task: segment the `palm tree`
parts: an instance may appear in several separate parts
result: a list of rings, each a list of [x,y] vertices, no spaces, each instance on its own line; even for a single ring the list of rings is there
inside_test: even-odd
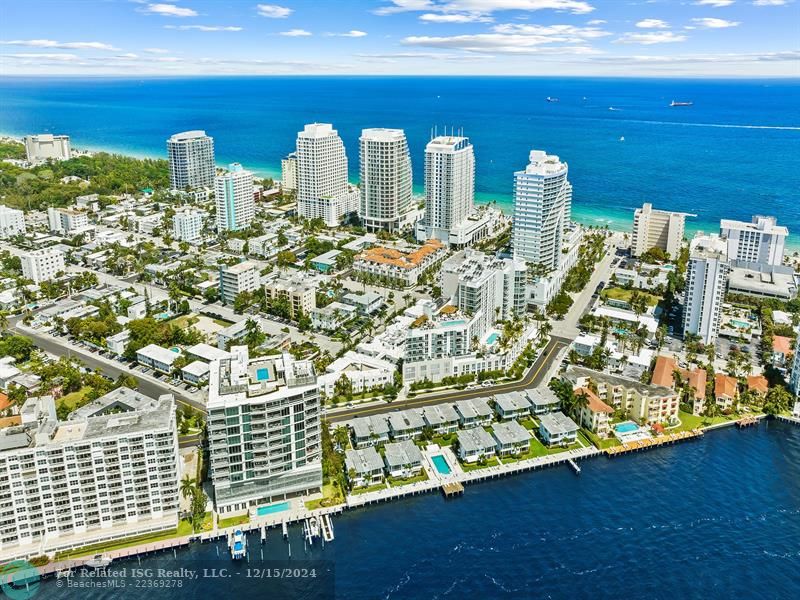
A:
[[[181,495],[184,499],[188,497],[194,493],[197,487],[197,480],[186,475],[181,481],[180,490]]]
[[[4,331],[9,328],[8,327],[9,324],[7,316],[5,312],[4,311],[0,311],[0,331]]]

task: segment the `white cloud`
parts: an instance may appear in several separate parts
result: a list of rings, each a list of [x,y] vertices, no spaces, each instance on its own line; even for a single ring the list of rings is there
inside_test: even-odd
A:
[[[636,23],[635,26],[639,28],[652,29],[669,29],[669,24],[663,20],[657,19],[645,19]]]
[[[693,3],[696,5],[701,5],[714,7],[718,8],[730,6],[730,5],[734,4],[735,0],[697,0]]]
[[[120,50],[112,45],[100,42],[59,42],[54,40],[42,39],[36,39],[32,40],[22,40],[0,41],[0,45],[8,45],[46,48],[73,49],[108,50]]]
[[[169,25],[165,25],[164,28],[168,29],[186,31],[193,30],[207,32],[216,32],[220,31],[231,32],[243,31],[243,28],[238,26],[217,26],[195,25],[183,25],[179,26]]]
[[[290,37],[303,37],[310,36],[313,34],[307,30],[299,29],[291,29],[291,30],[280,32],[280,35]]]
[[[287,18],[293,11],[293,9],[277,5],[263,4],[258,4],[256,8],[259,15],[268,18]]]
[[[452,13],[490,15],[495,12],[509,10],[534,11],[549,9],[559,11],[564,11],[576,14],[585,14],[593,11],[595,7],[582,0],[442,0],[438,1],[428,0],[389,0],[390,4],[376,9],[374,13],[380,15],[386,15],[403,12],[420,11],[443,13]]]
[[[724,20],[725,19],[711,18],[693,18],[692,21],[698,28],[713,29],[736,27],[736,26],[740,25],[740,22]]]
[[[193,9],[177,6],[173,4],[161,3],[150,3],[144,8],[144,12],[166,16],[177,17],[181,18],[198,16],[198,13]]]
[[[1,56],[21,60],[32,60],[59,61],[74,61],[79,59],[78,55],[62,53],[14,53],[10,54],[4,54]]]
[[[587,39],[595,39],[612,35],[611,33],[596,27],[580,27],[569,25],[551,25],[547,26],[523,24],[500,24],[492,27],[493,32],[504,34],[518,34],[530,36],[541,36],[553,42],[566,42],[570,43],[580,41]]]
[[[615,43],[649,45],[665,43],[673,43],[682,42],[687,39],[685,35],[675,33],[671,31],[660,31],[658,32],[636,33],[626,33],[616,40]]]
[[[596,20],[591,20],[587,22],[587,25],[591,26],[595,26],[602,25],[607,23],[607,21],[602,19],[594,19]]]
[[[358,30],[353,30],[343,33],[326,33],[325,36],[337,37],[341,37],[358,38],[368,36],[367,32],[362,31]]]
[[[154,47],[152,48],[145,48],[144,51],[145,52],[149,54],[165,54],[169,53],[169,50],[161,48]]]
[[[788,4],[789,0],[755,0],[751,3],[755,6],[782,6]]]
[[[356,54],[355,56],[366,61],[389,62],[397,62],[397,60],[412,60],[416,59],[431,60],[442,60],[452,62],[471,62],[484,61],[495,57],[487,55],[465,54],[455,54],[427,52],[399,52],[397,53]]]
[[[464,23],[481,22],[486,23],[494,21],[492,17],[482,15],[474,13],[468,14],[450,13],[452,14],[434,13],[427,13],[420,15],[419,20],[424,22],[433,23]]]

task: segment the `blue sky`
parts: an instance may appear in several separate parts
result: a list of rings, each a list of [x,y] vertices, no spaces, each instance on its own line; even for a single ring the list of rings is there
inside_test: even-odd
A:
[[[269,0],[261,3],[243,0],[166,0],[160,3],[143,0],[3,0],[4,17],[0,26],[0,70],[1,74],[168,75],[215,74],[506,74],[535,75],[800,77],[800,0]]]

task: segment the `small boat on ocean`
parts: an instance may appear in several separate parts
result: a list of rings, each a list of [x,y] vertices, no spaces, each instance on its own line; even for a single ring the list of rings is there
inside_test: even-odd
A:
[[[678,101],[672,100],[669,106],[672,107],[686,107],[693,106],[693,102],[691,101]]]
[[[555,97],[548,96],[546,99],[547,102],[552,103],[558,103],[559,101],[559,99]]]
[[[618,111],[621,109],[611,106],[607,109],[610,111]]]
[[[619,139],[620,142],[624,142],[625,141],[625,137],[623,136],[622,135]]]
[[[88,566],[97,569],[106,567],[112,563],[113,559],[102,554],[96,554],[85,564]]]

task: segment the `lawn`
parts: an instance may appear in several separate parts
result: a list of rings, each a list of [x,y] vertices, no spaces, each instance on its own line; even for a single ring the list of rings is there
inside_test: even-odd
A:
[[[667,428],[666,433],[684,431],[689,431],[694,429],[716,424],[725,423],[736,419],[736,416],[727,416],[721,415],[710,418],[702,416],[698,416],[680,411],[679,416],[681,423],[679,426]]]
[[[424,469],[423,469],[419,475],[413,477],[407,478],[401,478],[389,477],[388,480],[391,487],[397,487],[414,483],[428,480],[428,476]]]
[[[530,431],[535,431],[539,429],[539,425],[533,419],[527,418],[529,419],[520,419],[519,422],[524,428]]]
[[[192,314],[184,315],[180,316],[171,320],[170,323],[181,329],[184,329],[198,322],[199,319],[197,315],[190,313]]]
[[[234,526],[244,524],[249,522],[249,514],[244,514],[230,517],[218,520],[218,528],[220,529]]]
[[[661,299],[660,297],[649,293],[643,290],[639,290],[627,289],[619,287],[611,287],[605,289],[601,292],[601,296],[604,300],[609,299],[621,301],[625,302],[629,302],[631,295],[636,291],[637,291],[646,298],[649,306],[656,306]]]
[[[192,534],[192,528],[191,523],[185,520],[181,520],[176,530],[167,531],[162,533],[142,535],[123,539],[112,542],[99,543],[57,553],[56,558],[58,560],[83,556],[92,555],[101,552],[108,552],[134,546],[151,544],[177,537],[187,536]]]
[[[85,386],[77,391],[65,395],[57,400],[57,406],[67,406],[70,413],[88,403],[87,395],[93,390],[90,386]]]
[[[492,458],[486,461],[483,465],[476,463],[470,463],[462,462],[461,465],[463,472],[468,472],[499,465],[499,461],[496,457],[492,457]]]
[[[233,324],[233,322],[221,319],[220,319],[215,318],[211,320],[216,324],[224,328],[226,328]]]
[[[305,505],[308,510],[312,510],[323,507],[344,503],[345,499],[341,494],[338,487],[328,483],[323,485],[322,489],[323,497],[321,498],[305,502]]]
[[[581,429],[578,434],[579,438],[583,441],[585,445],[589,446],[593,445],[599,449],[603,450],[612,447],[618,446],[622,443],[615,437],[604,439],[602,439],[595,434],[585,429]]]
[[[352,495],[358,495],[370,492],[386,489],[385,483],[374,484],[374,485],[357,488],[352,489],[350,493]]]

